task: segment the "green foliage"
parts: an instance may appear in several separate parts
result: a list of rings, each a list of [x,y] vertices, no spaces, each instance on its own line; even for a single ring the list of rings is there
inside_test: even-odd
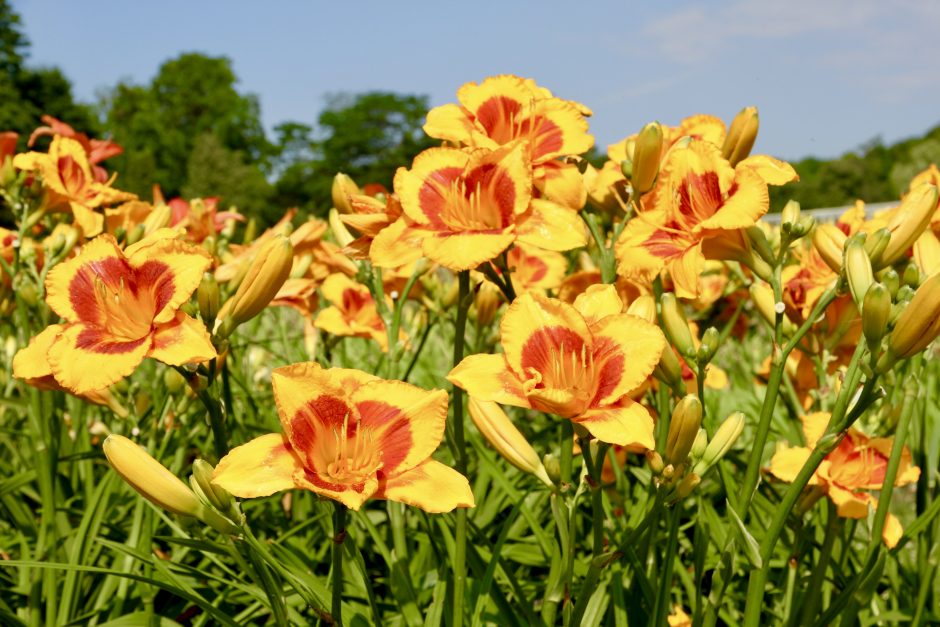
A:
[[[773,210],[780,211],[788,199],[798,200],[804,208],[838,207],[851,204],[858,199],[868,202],[882,202],[896,200],[906,189],[912,177],[932,163],[940,162],[940,125],[920,138],[913,138],[887,146],[876,140],[837,159],[827,161],[811,157],[792,163],[800,177],[800,181],[770,190]]]
[[[214,183],[219,185],[206,194],[221,197],[223,204],[249,202],[241,208],[250,214],[263,207],[267,196],[264,174],[271,149],[261,125],[259,105],[256,96],[240,94],[235,88],[236,78],[228,58],[187,53],[164,63],[151,83],[145,86],[118,83],[103,103],[108,125],[115,141],[125,147],[125,153],[111,162],[112,167],[122,173],[121,188],[148,196],[153,183],[159,184],[167,197],[184,194],[184,190],[209,190]],[[206,153],[223,156],[226,164],[237,164],[238,178],[233,170],[212,174],[206,162]],[[208,145],[205,136],[212,136],[217,144]]]
[[[409,165],[416,154],[437,143],[425,135],[421,129],[428,106],[427,97],[386,92],[368,92],[354,95],[344,94],[332,96],[318,119],[318,132],[323,137],[315,138],[313,129],[303,124],[289,123],[278,126],[281,174],[277,182],[277,204],[283,206],[300,206],[322,215],[330,206],[330,191],[333,175],[343,171],[360,184],[376,182],[390,187],[396,168]]]

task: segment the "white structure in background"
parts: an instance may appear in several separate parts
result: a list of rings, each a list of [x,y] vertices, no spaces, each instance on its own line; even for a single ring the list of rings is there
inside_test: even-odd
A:
[[[805,210],[802,212],[813,216],[817,222],[823,223],[828,222],[834,222],[846,211],[852,208],[855,205],[847,205],[849,206],[824,208]],[[866,212],[869,218],[876,212],[899,205],[899,201],[872,203],[865,205]],[[767,214],[762,218],[771,224],[779,224],[781,213],[774,213],[772,214]]]

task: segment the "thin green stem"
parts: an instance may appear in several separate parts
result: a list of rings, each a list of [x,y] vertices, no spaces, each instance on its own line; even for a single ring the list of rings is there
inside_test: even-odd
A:
[[[332,588],[331,603],[331,616],[335,625],[342,627],[343,622],[342,618],[343,576],[343,562],[344,544],[346,537],[346,519],[347,507],[341,503],[334,501],[333,528],[332,568],[331,584]]]
[[[818,560],[812,569],[812,573],[806,588],[806,592],[803,598],[803,605],[798,624],[795,620],[796,614],[791,617],[790,625],[810,625],[818,612],[822,596],[822,591],[835,540],[842,527],[842,520],[838,517],[835,504],[828,500],[827,522],[825,533]]]
[[[681,505],[677,504],[669,512],[669,528],[666,547],[661,570],[658,590],[651,622],[651,626],[660,627],[666,624],[666,618],[669,608],[669,597],[672,587],[672,581],[678,546],[678,534]]]
[[[594,241],[598,248],[602,283],[611,284],[616,280],[616,268],[615,259],[612,248],[608,247],[606,236],[602,231],[597,222],[596,215],[592,213],[585,212],[583,216]]]
[[[455,545],[453,571],[454,575],[454,602],[452,627],[459,627],[463,625],[465,610],[467,519],[467,509],[459,508],[455,514]],[[453,364],[455,367],[463,360],[467,316],[470,303],[470,292],[469,271],[461,271],[458,276],[458,296],[453,353]],[[467,457],[464,430],[463,401],[463,390],[455,384],[452,393],[453,420],[452,425],[457,471],[466,476],[467,468]]]

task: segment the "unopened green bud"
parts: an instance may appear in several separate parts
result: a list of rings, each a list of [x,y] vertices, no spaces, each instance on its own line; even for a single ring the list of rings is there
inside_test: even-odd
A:
[[[661,296],[661,313],[664,329],[669,340],[679,351],[682,355],[690,359],[695,357],[695,349],[692,334],[687,321],[681,309],[675,294],[667,292]]]
[[[920,285],[922,279],[920,270],[915,264],[911,263],[904,269],[902,280],[904,285],[909,286],[915,289]]]
[[[548,453],[543,456],[542,463],[549,478],[555,484],[559,484],[561,479],[560,459],[555,454]]]
[[[908,285],[902,285],[898,290],[896,296],[896,301],[900,303],[910,302],[913,298],[916,292],[915,289]]]
[[[759,127],[759,117],[757,107],[750,106],[743,109],[737,114],[731,124],[722,147],[722,156],[729,162],[732,167],[747,157],[750,153],[756,140]]]
[[[702,404],[696,395],[688,395],[679,401],[673,411],[670,421],[665,452],[665,459],[672,464],[678,464],[684,462],[687,458],[701,426],[702,414]]]
[[[658,475],[662,474],[665,468],[664,462],[661,456],[655,451],[649,449],[646,453],[646,457],[649,467],[653,474]]]
[[[681,386],[683,381],[682,376],[682,366],[671,347],[667,347],[663,352],[659,363],[654,370],[654,375],[662,382],[671,387]]]
[[[881,228],[870,235],[865,242],[865,249],[873,266],[875,267],[879,266],[880,260],[890,240],[891,234],[889,230],[885,228]]]
[[[743,431],[745,420],[744,414],[740,412],[734,412],[722,423],[709,443],[699,462],[695,466],[693,473],[700,475],[725,455],[730,449]]]
[[[710,327],[702,334],[701,343],[699,347],[698,354],[699,364],[709,363],[714,356],[718,348],[720,340],[720,332],[714,327]]]
[[[690,455],[693,459],[699,459],[704,453],[708,443],[707,433],[704,428],[700,428],[691,448]]]
[[[621,166],[621,171],[625,178],[631,179],[633,171],[633,163],[631,159],[626,159],[621,161],[620,168]]]
[[[132,229],[127,233],[126,244],[131,245],[138,242],[145,235],[146,231],[146,227],[142,224],[138,224]]]
[[[197,291],[197,297],[200,315],[205,325],[208,329],[212,329],[216,317],[220,307],[220,291],[217,281],[212,273],[206,272]]]
[[[790,237],[795,240],[803,237],[813,230],[815,223],[815,219],[810,215],[802,215],[799,219],[790,229]]]
[[[676,488],[676,495],[678,499],[683,499],[689,496],[692,492],[701,482],[701,477],[700,477],[694,473],[689,473],[681,480]]]
[[[222,487],[212,483],[214,468],[209,462],[197,458],[193,463],[190,484],[196,494],[201,496],[220,512],[224,513],[229,511],[235,503],[232,495]]]
[[[887,288],[892,299],[896,298],[900,285],[900,278],[896,270],[892,268],[888,268],[881,273],[880,280],[883,285]]]
[[[858,307],[861,308],[864,297],[874,280],[871,262],[863,244],[855,240],[848,243],[845,252],[846,277],[854,300]]]
[[[801,215],[801,211],[800,202],[793,200],[789,200],[782,210],[781,213],[781,224],[786,224],[795,225]]]
[[[751,226],[746,229],[745,232],[754,252],[765,262],[772,265],[776,263],[775,256],[764,232],[759,226]]]
[[[862,322],[863,332],[870,348],[877,346],[886,332],[889,318],[891,314],[891,297],[886,287],[877,282],[872,284],[865,296],[862,311]]]
[[[663,142],[662,128],[658,122],[651,122],[643,127],[637,136],[634,149],[631,182],[634,192],[641,195],[652,189],[659,172]]]

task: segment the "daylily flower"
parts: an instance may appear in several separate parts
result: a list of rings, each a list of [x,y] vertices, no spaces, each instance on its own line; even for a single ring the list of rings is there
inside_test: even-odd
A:
[[[59,136],[75,140],[82,146],[87,155],[88,161],[92,168],[95,180],[104,184],[108,179],[108,175],[105,169],[97,164],[105,160],[123,153],[123,147],[109,140],[91,139],[86,134],[77,132],[69,125],[49,115],[42,115],[41,120],[48,126],[41,126],[34,130],[28,140],[28,146],[32,147],[39,137],[47,135]]]
[[[46,278],[47,302],[53,311],[65,320],[64,324],[50,326],[33,340],[39,346],[47,346],[46,354],[51,372],[57,383],[75,394],[85,394],[105,388],[133,372],[146,356],[173,365],[201,362],[216,357],[216,352],[203,325],[179,310],[198,286],[211,260],[206,252],[170,237],[171,231],[163,230],[122,251],[111,235],[103,235],[86,244],[79,255],[54,267]],[[33,378],[31,370],[39,364],[22,363],[13,375],[23,378]]]
[[[810,480],[808,485],[828,496],[837,507],[837,514],[842,517],[859,519],[868,517],[869,507],[877,507],[877,499],[870,494],[870,490],[880,490],[884,481],[888,461],[893,445],[893,438],[871,438],[851,427],[839,446],[825,458]],[[806,447],[784,447],[778,450],[770,462],[770,472],[783,481],[793,481],[810,455],[812,449],[823,434],[830,419],[830,413],[818,412],[806,415],[802,418]],[[900,466],[895,481],[897,487],[917,481],[921,469],[912,465],[910,450],[905,446],[902,452]],[[896,517],[889,513],[883,533],[883,540],[890,549],[896,545],[902,534],[901,524]]]
[[[429,111],[424,130],[429,136],[468,146],[495,149],[523,139],[527,142],[528,156],[534,171],[534,185],[545,197],[575,210],[581,209],[585,203],[586,191],[576,165],[559,161],[558,157],[583,154],[592,148],[595,139],[588,133],[587,117],[592,113],[583,105],[553,97],[550,91],[536,85],[534,81],[511,75],[501,75],[487,78],[479,84],[471,82],[462,86],[456,95],[461,104],[446,104]]]
[[[814,246],[794,246],[793,253],[797,263],[783,268],[782,277],[784,302],[786,306],[798,312],[798,317],[804,319],[808,317],[820,296],[838,279],[838,274],[829,267]]]
[[[396,267],[415,261],[423,254],[432,260],[454,271],[466,270],[493,259],[517,240],[549,250],[566,250],[584,245],[587,241],[586,228],[576,213],[546,200],[531,198],[531,170],[525,142],[517,142],[494,151],[441,148],[428,149],[417,156],[410,171],[400,167],[395,177],[395,187],[405,215],[375,236],[370,252],[373,263],[380,267]]]
[[[678,297],[695,298],[700,291],[699,278],[705,268],[706,259],[736,259],[745,262],[751,253],[742,230],[753,225],[768,210],[769,200],[766,180],[744,160],[734,169],[720,155],[719,149],[709,142],[692,140],[686,146],[672,148],[656,186],[663,190],[651,208],[640,213],[628,222],[616,245],[619,272],[626,276],[653,276],[665,270],[670,274]]]
[[[427,391],[404,382],[383,380],[357,370],[324,369],[312,361],[278,368],[272,374],[274,396],[284,433],[266,434],[232,450],[215,468],[213,483],[242,498],[267,496],[282,490],[301,488],[338,501],[357,511],[368,498],[381,498],[409,504],[433,513],[446,512],[458,507],[473,507],[474,499],[466,477],[430,457],[443,438],[449,397],[443,390]]]
[[[315,326],[334,335],[370,338],[376,341],[384,352],[388,350],[387,331],[384,323],[378,313],[376,305],[369,288],[356,282],[343,274],[332,274],[324,281],[320,289],[323,296],[331,305],[320,310],[314,322]]]
[[[101,233],[104,223],[104,215],[94,210],[110,204],[134,199],[136,195],[114,189],[107,183],[99,182],[93,177],[87,154],[79,141],[61,136],[55,136],[47,153],[31,152],[17,155],[13,161],[13,166],[21,170],[39,173],[49,194],[48,209],[69,211],[73,214],[75,223],[82,229],[87,238]]]
[[[198,198],[187,201],[181,198],[173,198],[167,203],[171,210],[171,226],[184,228],[188,239],[195,243],[200,243],[210,236],[214,236],[223,230],[230,221],[244,221],[244,217],[237,211],[233,210],[218,212],[218,198],[210,197],[204,199]]]
[[[646,381],[657,364],[666,345],[664,336],[658,327],[635,316],[621,313],[623,305],[612,285],[579,298],[575,306],[531,292],[518,297],[508,308],[501,321],[500,334],[504,354],[468,356],[450,372],[447,379],[479,400],[535,409],[569,419],[582,426],[600,441],[643,449],[653,447],[653,420],[646,408],[627,395]]]

